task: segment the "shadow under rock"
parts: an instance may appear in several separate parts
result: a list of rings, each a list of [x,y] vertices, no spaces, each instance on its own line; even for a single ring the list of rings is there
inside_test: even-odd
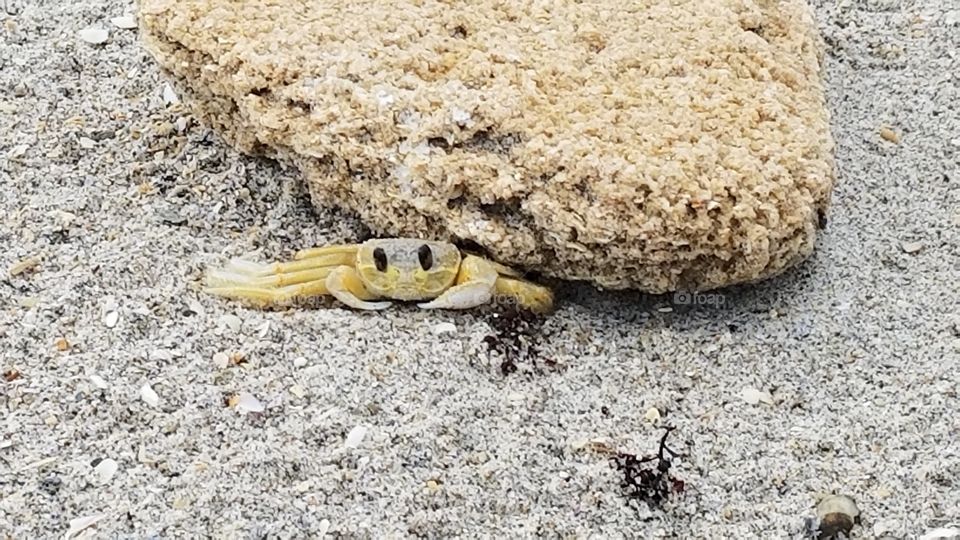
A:
[[[602,320],[605,326],[642,323],[658,327],[693,330],[705,327],[736,328],[767,317],[772,309],[804,310],[816,288],[822,285],[816,278],[824,269],[816,252],[810,258],[778,275],[756,283],[743,284],[696,293],[685,291],[656,295],[633,291],[606,291],[584,282],[573,282],[554,287],[558,310],[589,313],[590,317]]]

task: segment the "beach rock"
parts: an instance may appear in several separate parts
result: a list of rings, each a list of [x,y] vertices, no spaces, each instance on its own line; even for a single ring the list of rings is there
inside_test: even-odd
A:
[[[769,277],[799,262],[809,254],[829,203],[834,176],[831,138],[821,82],[821,43],[804,0],[736,0],[656,2],[450,2],[402,0],[387,3],[332,0],[306,10],[302,4],[259,0],[143,0],[139,3],[142,35],[149,50],[199,116],[243,152],[276,158],[301,168],[316,206],[338,205],[357,213],[377,235],[426,237],[477,244],[496,260],[558,278],[591,281],[606,288],[635,288],[651,292],[706,289]]]

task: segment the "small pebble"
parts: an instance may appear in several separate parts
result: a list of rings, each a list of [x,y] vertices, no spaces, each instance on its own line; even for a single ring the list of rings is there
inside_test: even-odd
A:
[[[152,361],[168,362],[173,360],[173,353],[166,349],[156,349],[151,351],[148,358]]]
[[[900,142],[900,138],[898,134],[892,129],[888,127],[882,127],[879,132],[881,137],[885,140],[892,143],[897,144]]]
[[[453,323],[447,322],[442,322],[434,326],[433,326],[431,330],[434,335],[453,334],[457,333],[457,327]]]
[[[293,364],[295,368],[302,368],[306,366],[308,362],[306,358],[304,357],[298,357],[293,360]]]
[[[187,219],[174,210],[160,210],[157,214],[162,223],[174,226],[179,226],[186,223]]]
[[[79,32],[80,39],[88,44],[97,45],[105,43],[109,37],[109,31],[105,29],[97,27],[87,27]]]
[[[30,146],[26,144],[17,145],[12,147],[8,154],[8,158],[16,158],[25,155]]]
[[[295,396],[301,399],[305,397],[305,390],[303,386],[296,384],[290,387],[290,392]]]
[[[62,337],[58,337],[54,342],[55,347],[60,351],[67,351],[70,347],[69,341]]]
[[[241,328],[242,322],[240,318],[234,315],[227,314],[223,316],[220,320],[221,323],[229,329],[234,332],[239,332]]]
[[[137,22],[135,17],[131,15],[125,15],[111,18],[111,23],[118,28],[123,29],[132,29],[137,28]]]
[[[222,352],[218,352],[213,355],[212,360],[216,367],[220,369],[226,369],[230,362],[230,358],[226,353]]]
[[[817,504],[817,516],[819,523],[820,539],[835,538],[840,534],[848,535],[855,524],[859,521],[860,511],[853,499],[845,495],[828,495]]]
[[[301,494],[305,493],[311,489],[313,482],[308,479],[297,483],[294,487],[294,491]]]
[[[96,142],[90,138],[84,137],[80,137],[78,141],[79,145],[82,149],[91,149],[96,146]]]
[[[650,407],[646,412],[644,416],[645,419],[650,422],[656,422],[661,419],[661,414],[656,407]]]
[[[119,320],[119,313],[115,311],[109,311],[104,315],[102,323],[108,328],[112,328],[115,327]]]

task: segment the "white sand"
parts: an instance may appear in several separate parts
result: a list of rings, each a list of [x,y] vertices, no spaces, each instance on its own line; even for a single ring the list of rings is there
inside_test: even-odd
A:
[[[960,524],[960,317],[960,11],[953,0],[815,2],[820,26],[831,46],[827,75],[840,175],[830,222],[813,259],[793,272],[760,285],[723,291],[723,304],[686,308],[669,297],[598,293],[585,287],[562,287],[558,313],[543,324],[539,372],[528,365],[506,377],[481,340],[491,332],[492,311],[423,313],[407,306],[376,314],[351,312],[329,303],[302,310],[259,312],[196,293],[196,280],[205,266],[241,253],[272,260],[303,246],[360,239],[363,227],[335,210],[316,215],[293,173],[232,151],[179,107],[164,104],[164,82],[131,30],[116,28],[109,19],[133,11],[125,1],[7,2],[0,42],[0,370],[20,377],[0,385],[0,538],[62,537],[74,518],[104,514],[94,531],[109,538],[312,536],[323,530],[346,537],[481,535],[715,538],[798,537],[819,493],[835,491],[854,496],[864,515],[856,537],[914,537],[935,527]],[[690,455],[674,466],[687,488],[656,512],[626,503],[606,456],[579,448],[579,441],[601,437],[625,452],[654,452],[661,430],[644,417],[655,406],[677,430],[672,446]],[[266,407],[265,413],[241,415],[224,401],[248,391]],[[111,30],[105,45],[84,44],[77,32],[93,24]],[[773,402],[748,405],[740,396],[744,386],[769,391]],[[33,255],[43,262],[10,278],[7,269]],[[443,321],[457,325],[456,335],[436,335],[431,330]],[[246,362],[221,369],[222,355],[238,352]],[[900,135],[899,145],[880,138],[883,125]],[[160,403],[141,398],[146,383]]]

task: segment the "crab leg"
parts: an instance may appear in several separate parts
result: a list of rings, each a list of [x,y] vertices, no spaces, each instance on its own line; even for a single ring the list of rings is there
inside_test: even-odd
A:
[[[265,264],[238,259],[231,260],[224,269],[210,269],[205,276],[206,287],[205,292],[234,299],[247,300],[260,305],[276,305],[291,301],[292,299],[331,294],[327,287],[327,279],[338,268],[353,264],[356,254],[357,246],[349,245],[301,251],[297,255],[307,252],[311,255],[294,261]]]
[[[205,292],[228,298],[240,300],[262,306],[279,306],[290,302],[296,298],[302,298],[329,295],[325,282],[321,280],[278,288],[269,288],[245,286],[235,286],[212,288],[205,289]]]
[[[376,310],[385,309],[393,304],[390,302],[369,302],[377,297],[367,290],[355,268],[348,266],[339,266],[333,270],[325,280],[326,290],[338,300],[346,305],[357,309],[370,310]]]
[[[360,246],[357,244],[349,244],[347,245],[342,245],[319,247],[304,249],[297,252],[294,256],[295,260],[313,259],[330,255],[344,255],[348,256],[350,261],[353,260]]]
[[[254,276],[262,276],[295,272],[317,268],[330,267],[353,264],[355,257],[355,253],[333,253],[287,262],[280,262],[265,264],[239,259],[233,259],[227,265],[226,270],[236,273]]]
[[[228,265],[227,269],[219,270],[211,270],[207,272],[205,281],[207,285],[216,288],[234,286],[240,286],[258,288],[275,288],[315,281],[322,281],[332,272],[334,267],[319,268],[282,273],[242,273]]]
[[[553,306],[553,294],[550,289],[521,279],[500,276],[497,280],[495,286],[495,291],[498,296],[504,296],[510,298],[523,308],[539,313],[549,312]]]
[[[421,309],[466,309],[478,306],[489,302],[492,297],[494,289],[498,276],[497,269],[491,262],[476,256],[468,255],[461,262],[455,285],[430,302],[418,304]]]

